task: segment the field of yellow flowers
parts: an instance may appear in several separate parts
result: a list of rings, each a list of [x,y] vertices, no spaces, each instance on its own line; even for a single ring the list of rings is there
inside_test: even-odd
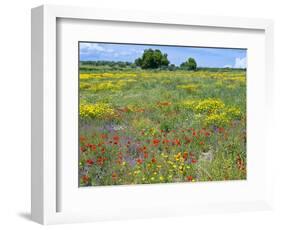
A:
[[[96,73],[84,72],[80,73],[80,97],[79,114],[80,157],[79,168],[80,186],[87,186],[133,184],[209,181],[246,179],[246,72],[242,70],[194,71],[196,72],[180,70],[172,71],[154,70],[137,70],[131,71],[115,71],[103,73]]]

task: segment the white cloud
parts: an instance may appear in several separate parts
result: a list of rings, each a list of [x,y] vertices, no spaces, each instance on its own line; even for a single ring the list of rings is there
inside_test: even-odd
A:
[[[236,58],[235,61],[234,68],[246,68],[247,66],[247,61],[246,57],[242,58]]]
[[[81,42],[80,47],[81,54],[86,54],[84,55],[91,54],[94,52],[112,53],[116,52],[113,50],[115,49],[105,47],[99,44],[95,43],[82,43]]]
[[[101,59],[107,60],[111,58],[115,58],[115,59],[119,58],[123,60],[133,60],[143,54],[143,49],[137,47],[121,46],[110,44],[92,43],[88,42],[90,43],[80,43],[80,54],[88,58],[90,58],[93,56],[97,57]]]
[[[98,51],[100,52],[106,50],[103,47],[98,44],[94,43],[81,43],[80,46],[81,53],[86,54],[88,54],[92,52]]]

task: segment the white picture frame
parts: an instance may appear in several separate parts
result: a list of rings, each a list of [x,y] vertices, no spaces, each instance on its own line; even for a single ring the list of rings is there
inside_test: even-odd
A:
[[[273,24],[272,20],[206,16],[199,16],[164,14],[144,12],[132,12],[61,6],[45,5],[32,9],[32,150],[31,193],[32,202],[31,206],[32,220],[42,224],[52,224],[89,221],[160,216],[183,215],[193,213],[218,212],[268,209],[272,207],[272,187],[273,181],[271,173],[272,150],[270,146],[271,121],[273,102],[273,94],[272,90],[273,80]],[[265,87],[259,95],[264,102],[262,106],[265,118],[261,117],[265,122],[263,129],[269,131],[265,137],[267,142],[262,144],[265,152],[266,163],[263,169],[264,174],[264,183],[257,185],[265,188],[256,200],[239,199],[223,199],[216,201],[206,199],[202,204],[196,200],[191,204],[185,203],[180,205],[176,202],[171,201],[162,206],[157,203],[150,203],[154,207],[134,207],[128,203],[123,207],[119,207],[114,211],[110,211],[110,204],[104,211],[98,208],[88,209],[82,212],[80,207],[76,207],[79,202],[72,201],[74,205],[69,204],[72,210],[61,210],[59,201],[65,193],[61,193],[57,191],[61,185],[61,181],[58,177],[61,170],[57,154],[58,148],[57,138],[58,114],[58,105],[57,101],[60,88],[57,83],[58,65],[57,49],[58,29],[58,23],[59,19],[104,21],[109,24],[114,22],[147,24],[153,26],[181,27],[188,26],[204,28],[218,28],[222,30],[233,30],[237,29],[245,31],[259,31],[263,32],[264,50],[264,57],[261,57],[264,73],[261,73],[261,83],[264,79],[265,85],[260,84],[260,88]],[[169,184],[164,187],[157,185],[132,188],[126,187],[117,188],[119,194],[127,196],[129,192],[142,192],[156,194],[165,191],[171,194],[183,185],[173,185]],[[200,189],[209,189],[214,192],[223,187],[224,182],[220,182],[219,187],[214,188],[207,183],[202,184],[198,183],[192,184],[192,191],[200,193]],[[251,91],[250,98],[254,98],[255,92]],[[241,185],[234,185],[233,189],[239,189]],[[70,197],[69,201],[78,197]],[[107,191],[99,190],[100,194]]]

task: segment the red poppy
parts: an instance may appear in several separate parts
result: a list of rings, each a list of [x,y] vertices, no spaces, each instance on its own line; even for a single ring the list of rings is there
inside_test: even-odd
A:
[[[175,139],[173,142],[174,145],[180,146],[181,144],[181,143],[179,139]]]
[[[82,146],[81,145],[80,150],[81,152],[85,152],[86,150],[86,148]]]
[[[224,132],[224,128],[222,127],[221,127],[218,129],[219,133],[220,133]]]
[[[199,134],[203,134],[204,132],[204,130],[202,128],[200,131],[199,129]]]
[[[198,143],[201,145],[204,145],[204,142],[202,141]]]
[[[205,136],[208,137],[210,136],[210,132],[205,132]]]
[[[103,165],[105,160],[106,160],[106,158],[100,157],[98,157],[97,162],[98,165],[102,166]]]
[[[115,180],[117,179],[117,175],[114,171],[112,174],[112,179]]]
[[[168,144],[170,141],[167,139],[165,139],[161,142],[164,144]]]
[[[82,142],[86,141],[86,137],[84,136],[80,136],[80,142]]]
[[[86,175],[84,175],[83,177],[82,175],[82,180],[84,184],[85,182],[85,184],[89,182],[90,178]]]
[[[188,157],[188,153],[186,152],[184,152],[183,157],[185,161]]]
[[[118,137],[120,136],[115,135],[117,136],[113,136],[113,140],[117,142],[118,142],[120,138]]]
[[[147,159],[148,157],[148,153],[146,152],[144,152],[144,158]]]
[[[193,179],[193,177],[191,176],[187,176],[186,179],[187,181],[191,182]]]
[[[197,164],[197,161],[194,157],[191,161],[191,163],[195,164],[196,162]]]
[[[99,136],[103,139],[106,139],[108,137],[107,134],[102,134]]]
[[[86,162],[87,164],[91,166],[92,164],[93,166],[94,162],[92,159],[88,159]]]
[[[94,144],[91,145],[91,150],[94,151],[96,150],[96,145]]]
[[[193,131],[192,135],[195,136],[197,135],[196,131]]]
[[[144,161],[140,158],[138,158],[137,161],[138,164],[142,164],[143,162]]]
[[[151,161],[152,163],[156,163],[156,159],[153,157]]]
[[[241,155],[237,155],[236,163],[239,170],[243,171],[244,169],[245,171],[245,166],[244,162],[240,156]]]
[[[153,139],[153,145],[156,146],[159,144],[160,140],[158,139]]]

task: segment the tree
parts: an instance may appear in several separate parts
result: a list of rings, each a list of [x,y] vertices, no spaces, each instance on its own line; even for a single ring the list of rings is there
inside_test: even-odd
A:
[[[178,68],[173,64],[172,64],[168,66],[168,70],[173,71],[174,71]]]
[[[138,58],[136,59],[134,64],[137,66],[140,66],[141,68],[142,58]]]
[[[188,58],[188,59],[187,61],[182,63],[180,66],[182,68],[189,70],[196,70],[197,68],[197,64],[194,58]]]
[[[142,57],[136,59],[135,62],[136,65],[141,67],[143,69],[154,69],[169,65],[168,55],[166,54],[162,54],[162,52],[160,50],[156,49],[157,50],[150,49],[146,49],[143,54]]]

